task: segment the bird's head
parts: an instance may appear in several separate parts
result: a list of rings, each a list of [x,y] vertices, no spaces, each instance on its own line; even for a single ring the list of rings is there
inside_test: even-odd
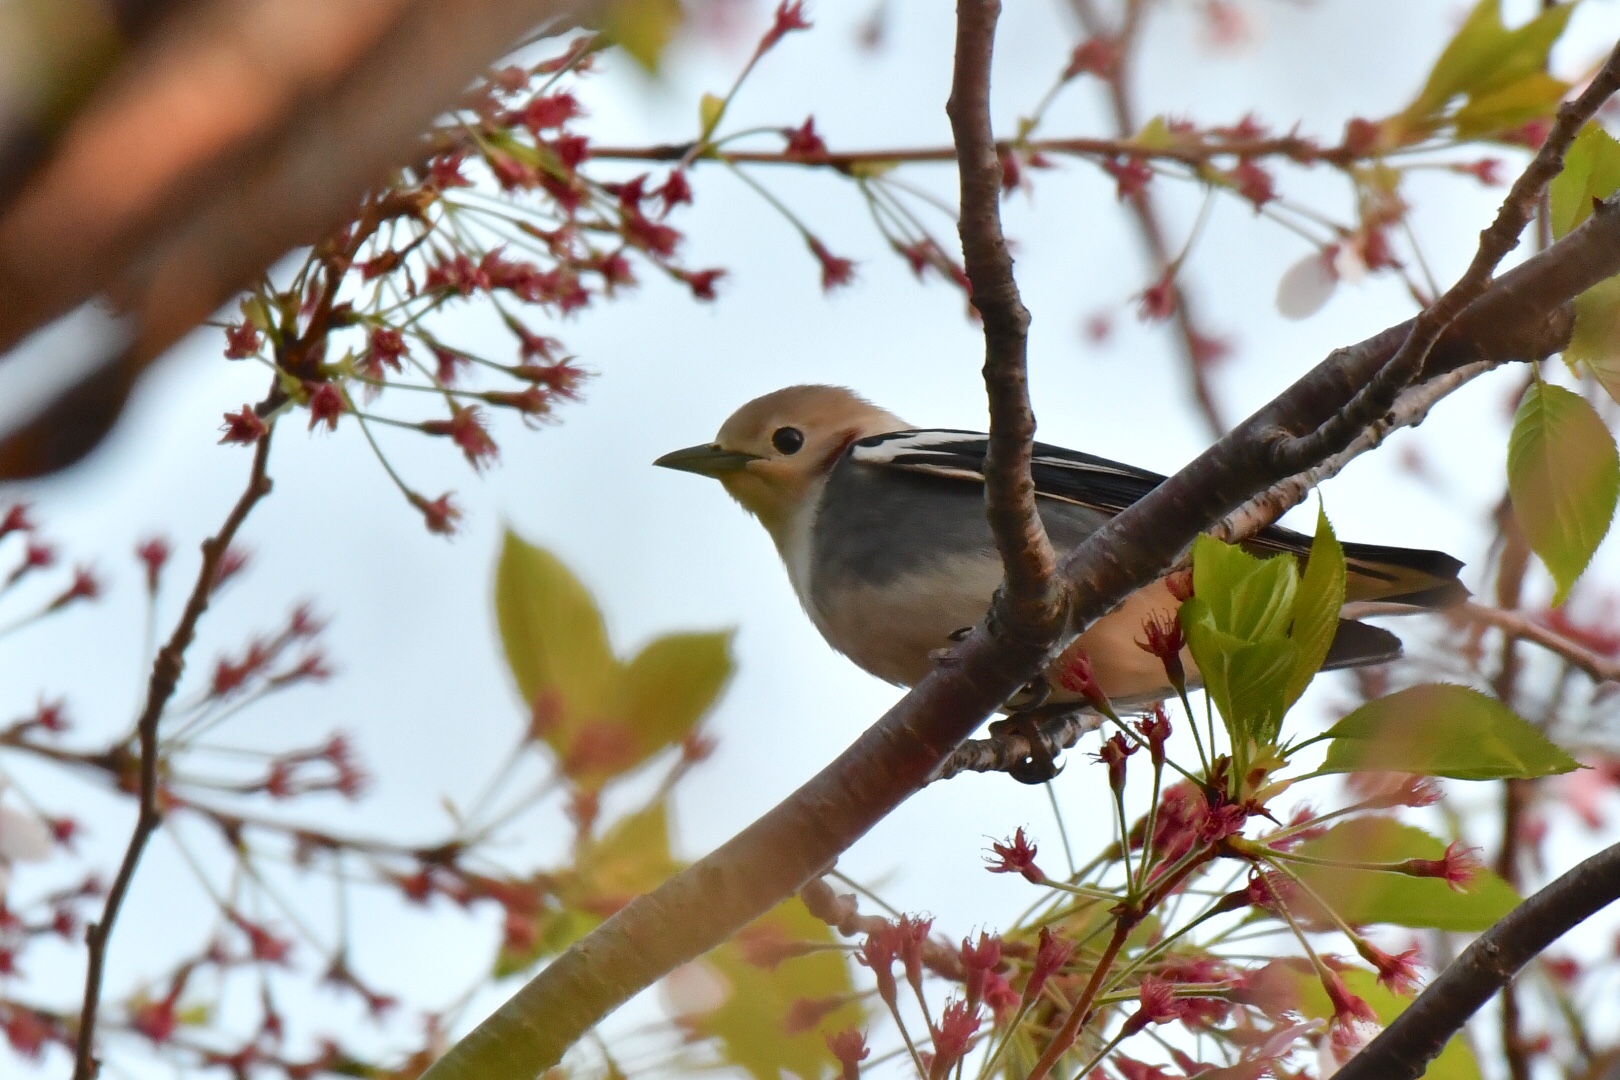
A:
[[[773,533],[785,526],[852,443],[860,438],[909,428],[899,417],[875,406],[850,390],[826,385],[802,385],[785,388],[749,401],[724,422],[713,442],[674,451],[655,460],[654,465],[715,477],[744,508],[759,518]]]

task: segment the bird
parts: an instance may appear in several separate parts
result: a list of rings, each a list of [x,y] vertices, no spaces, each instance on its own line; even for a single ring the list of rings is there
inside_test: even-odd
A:
[[[972,431],[917,428],[845,387],[797,384],[751,400],[726,419],[713,441],[663,454],[654,465],[715,478],[769,533],[803,609],[829,645],[867,672],[894,685],[914,686],[987,611],[1002,580],[1002,564],[985,514],[983,489],[987,436]],[[1144,707],[1176,693],[1161,659],[1137,643],[1148,619],[1173,619],[1180,604],[1167,577],[1137,590],[1078,637],[1024,695],[1045,707],[1081,704],[1082,694],[1059,677],[1079,655],[1088,659],[1097,687],[1118,707]],[[1037,441],[1031,469],[1039,515],[1060,556],[1161,483],[1162,474]],[[1378,601],[1416,611],[1458,604],[1470,595],[1457,577],[1464,564],[1443,552],[1345,542],[1347,601]],[[1342,618],[1325,669],[1373,665],[1399,657],[1402,643],[1389,630]],[[1244,543],[1255,555],[1308,555],[1311,537],[1274,525]],[[1185,650],[1182,665],[1196,683],[1196,666]]]

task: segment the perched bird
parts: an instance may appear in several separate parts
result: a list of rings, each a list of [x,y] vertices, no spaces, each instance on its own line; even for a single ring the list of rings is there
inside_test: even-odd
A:
[[[678,450],[656,459],[659,466],[713,477],[769,531],[804,609],[828,643],[869,673],[908,687],[927,674],[937,654],[983,617],[1002,578],[1002,566],[985,516],[982,469],[988,442],[983,434],[948,429],[917,429],[845,388],[807,384],[778,390],[747,403],[724,422],[713,442]],[[1121,706],[1145,704],[1173,694],[1161,660],[1137,644],[1147,618],[1173,618],[1179,604],[1164,579],[1142,588],[1087,630],[1047,672],[1049,691],[1036,696],[1049,703],[1076,702],[1080,695],[1059,685],[1057,675],[1083,650],[1102,691]],[[1078,545],[1107,520],[1148,493],[1164,479],[1157,473],[1037,442],[1032,469],[1040,515],[1053,545],[1061,553]],[[1463,564],[1441,552],[1347,543],[1347,599],[1395,602],[1418,610],[1460,601],[1469,595],[1456,577]],[[1400,640],[1383,629],[1342,619],[1326,667],[1339,668],[1378,663],[1399,656]],[[1309,553],[1310,537],[1274,526],[1245,544],[1254,554]],[[1195,678],[1190,653],[1182,661]]]

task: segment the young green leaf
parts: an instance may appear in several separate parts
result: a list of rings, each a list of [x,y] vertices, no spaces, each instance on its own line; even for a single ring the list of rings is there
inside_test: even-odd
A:
[[[620,667],[611,650],[602,616],[588,590],[554,555],[506,531],[495,578],[495,604],[499,629],[509,667],[527,707],[547,711],[556,749],[565,747],[578,729],[606,705],[616,685]]]
[[[731,656],[732,631],[670,634],[652,641],[623,669],[618,713],[635,735],[646,756],[682,740],[714,705],[735,668]]]
[[[1425,683],[1367,703],[1336,723],[1327,733],[1332,738],[1322,770],[1326,772],[1390,771],[1473,780],[1540,777],[1574,770],[1579,764],[1531,725],[1494,698],[1463,686]]]
[[[1413,1002],[1379,985],[1375,973],[1359,968],[1348,968],[1341,973],[1349,991],[1367,1002],[1377,1014],[1380,1024],[1387,1027]],[[1423,1080],[1481,1080],[1483,1074],[1465,1035],[1460,1033],[1452,1037],[1442,1052],[1426,1065]],[[1335,1016],[1335,1008],[1320,981],[1306,964],[1301,963],[1297,969],[1290,969],[1298,996],[1298,1010],[1305,1018],[1326,1021]]]
[[[1310,553],[1294,604],[1290,639],[1296,645],[1295,662],[1283,696],[1285,709],[1298,700],[1322,666],[1335,638],[1347,588],[1346,564],[1344,552],[1324,511],[1319,509],[1319,517]]]
[[[1551,116],[1569,89],[1568,84],[1541,71],[1536,71],[1486,94],[1475,96],[1455,114],[1453,121],[1458,139],[1475,139],[1519,128],[1532,121]]]
[[[1597,122],[1588,122],[1580,131],[1566,154],[1564,168],[1549,187],[1552,232],[1555,238],[1561,239],[1590,215],[1594,198],[1607,198],[1620,188],[1620,144]]]
[[[1620,276],[1601,282],[1582,293],[1575,301],[1575,323],[1571,339],[1563,354],[1565,361],[1578,373],[1576,365],[1584,363],[1613,400],[1620,401]]]
[[[607,38],[624,49],[648,72],[658,72],[664,51],[684,22],[684,13],[680,0],[612,0],[601,17],[601,28]]]
[[[1515,416],[1508,452],[1509,489],[1516,515],[1532,549],[1541,557],[1557,583],[1554,606],[1562,603],[1609,530],[1620,493],[1620,454],[1610,431],[1589,403],[1572,391],[1537,380],[1531,385]]]
[[[1459,96],[1467,99],[1464,109],[1537,74],[1545,73],[1550,49],[1562,33],[1575,5],[1565,4],[1553,7],[1519,28],[1508,31],[1502,20],[1499,0],[1480,0],[1437,60],[1422,91],[1401,116],[1422,135],[1433,129],[1449,104]]]
[[[704,93],[700,100],[700,139],[706,143],[712,136],[722,119],[727,105],[726,99],[711,93]]]
[[[862,1024],[865,1015],[855,991],[847,952],[833,947],[765,966],[749,959],[750,951],[766,955],[773,945],[805,942],[833,946],[832,930],[813,916],[796,897],[773,909],[705,958],[726,982],[729,991],[722,1005],[691,1020],[696,1029],[720,1040],[724,1061],[760,1080],[781,1080],[787,1073],[800,1077],[823,1077],[835,1066],[823,1034]],[[837,1004],[807,1030],[789,1031],[786,1022],[796,1002]]]
[[[1486,930],[1520,903],[1520,898],[1502,878],[1487,870],[1479,870],[1465,893],[1456,891],[1442,878],[1420,878],[1401,873],[1295,863],[1291,868],[1350,925],[1384,924],[1475,933]],[[1439,860],[1445,855],[1446,844],[1423,830],[1390,817],[1376,816],[1345,821],[1295,849],[1299,855],[1344,862],[1394,863],[1412,859]]]

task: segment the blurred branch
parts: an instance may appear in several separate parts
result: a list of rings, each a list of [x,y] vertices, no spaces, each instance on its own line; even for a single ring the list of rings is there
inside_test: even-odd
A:
[[[146,699],[135,729],[140,748],[139,773],[139,810],[136,824],[98,922],[88,925],[85,935],[88,953],[84,995],[77,1033],[74,1080],[94,1080],[100,1069],[94,1054],[94,1040],[107,949],[118,915],[150,836],[160,825],[158,731],[160,720],[179,683],[198,622],[207,609],[219,575],[220,563],[237,532],[257,503],[270,492],[272,484],[266,472],[273,430],[260,437],[246,488],[236,502],[218,533],[202,543],[202,561],[190,598],[169,639],[155,657]]]
[[[1473,942],[1384,1032],[1340,1069],[1335,1080],[1415,1080],[1478,1009],[1513,978],[1517,971],[1569,930],[1620,897],[1620,845],[1614,845],[1588,859],[1540,890]]]
[[[1597,682],[1620,682],[1620,662],[1600,655],[1519,611],[1486,606],[1470,602],[1445,609],[1442,613],[1459,622],[1488,626],[1501,631],[1507,640],[1531,642],[1555,654]],[[1352,619],[1410,614],[1413,609],[1407,605],[1373,601],[1347,604],[1343,616]]]
[[[1143,0],[1125,0],[1121,27],[1112,36],[1090,0],[1070,0],[1071,6],[1084,31],[1092,37],[1113,36],[1119,61],[1111,75],[1104,80],[1118,138],[1130,140],[1142,127],[1134,104],[1130,79],[1134,43],[1138,41],[1144,5]],[[1178,286],[1174,290],[1174,316],[1184,363],[1196,403],[1212,436],[1220,437],[1228,426],[1214,398],[1208,379],[1207,347],[1212,337],[1202,331],[1186,291]],[[1175,256],[1167,239],[1156,202],[1147,187],[1131,194],[1127,199],[1157,280],[1170,272]]]
[[[555,959],[427,1072],[428,1080],[531,1078],[558,1062],[568,1047],[612,1010],[680,964],[712,948],[795,892],[921,786],[978,725],[1042,669],[1050,653],[1013,637],[995,639],[981,622],[953,652],[835,760],[738,835],[649,893],[638,897]],[[1174,563],[1195,537],[1262,492],[1298,473],[1274,452],[1278,432],[1338,431],[1331,422],[1413,334],[1411,320],[1354,346],[1335,351],[1278,397],[1068,554],[1058,568],[1071,587],[1070,631],[1077,634]],[[1473,364],[1525,357],[1525,343],[1540,341],[1565,304],[1592,285],[1620,272],[1620,201],[1611,200],[1562,240],[1495,281],[1444,332],[1417,374],[1426,382]],[[1324,439],[1323,458],[1342,452],[1360,432],[1345,432],[1341,446]]]
[[[116,418],[137,374],[291,248],[317,241],[351,216],[363,193],[421,154],[422,134],[436,117],[459,102],[472,79],[538,23],[593,6],[568,0],[312,0],[278,6],[276,19],[234,19],[226,0],[216,0],[147,45],[100,101],[85,111],[0,224],[0,289],[9,299],[0,313],[0,350],[99,293],[132,318],[133,340],[124,353],[70,392],[74,399],[45,411],[19,433],[0,433],[0,478],[35,475],[68,465],[93,447]]]

